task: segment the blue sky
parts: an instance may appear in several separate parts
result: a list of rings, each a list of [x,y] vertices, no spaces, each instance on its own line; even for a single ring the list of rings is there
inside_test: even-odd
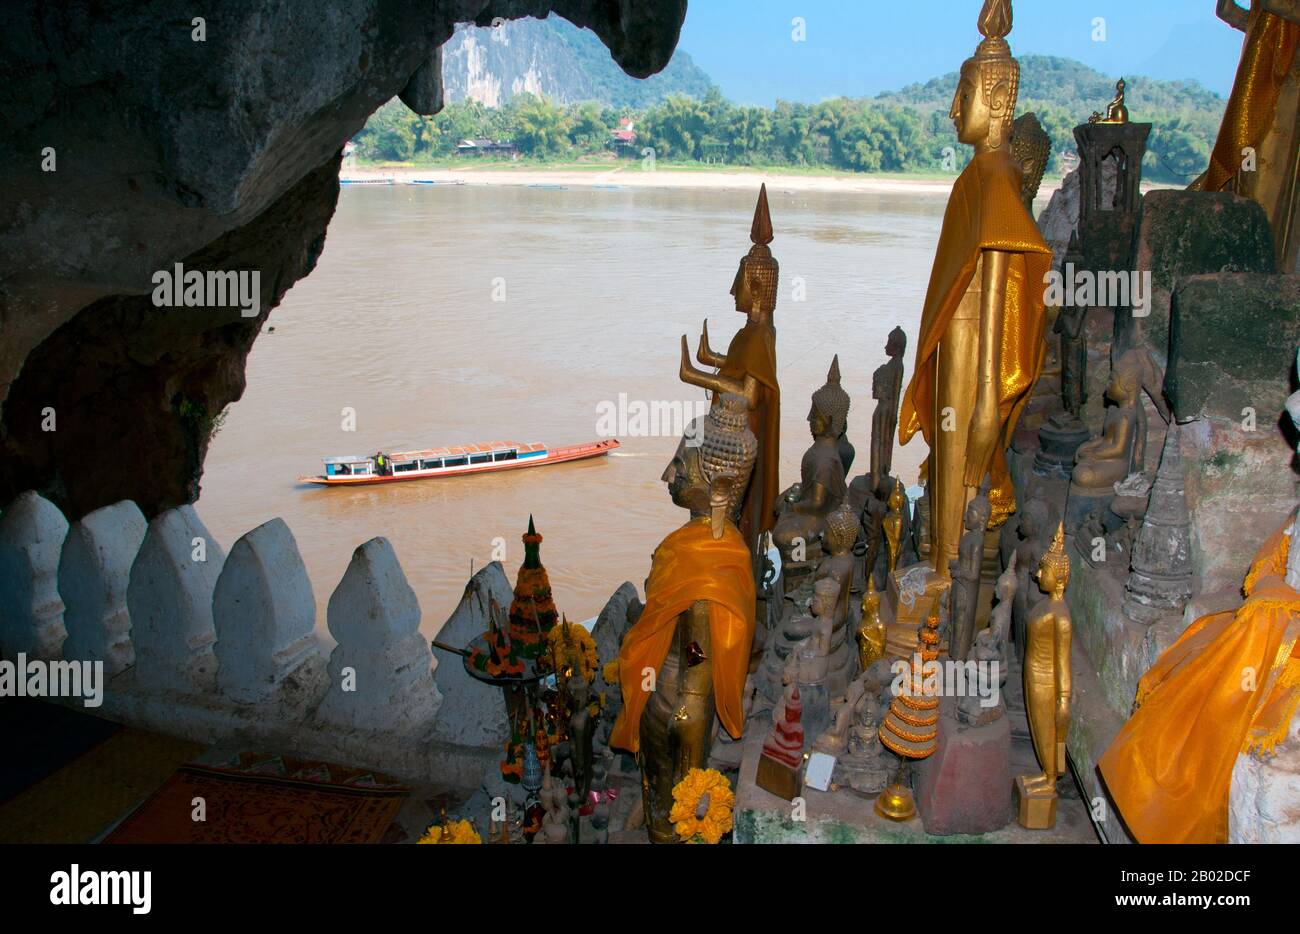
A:
[[[770,106],[779,98],[810,103],[833,97],[871,95],[955,70],[980,41],[976,25],[982,0],[690,0],[680,44],[734,102]],[[1142,75],[1163,79],[1194,79],[1224,96],[1230,89],[1241,47],[1242,35],[1214,17],[1215,0],[1013,0],[1014,26],[1009,38],[1014,54],[1043,54],[1074,58],[1111,76]],[[806,41],[792,40],[794,17],[802,17],[806,25]],[[1094,18],[1105,20],[1105,41],[1093,41]]]

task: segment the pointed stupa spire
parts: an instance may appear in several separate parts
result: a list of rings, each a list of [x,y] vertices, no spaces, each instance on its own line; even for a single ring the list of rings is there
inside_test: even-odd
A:
[[[750,233],[751,243],[766,245],[771,243],[774,238],[765,183],[761,185]]]
[[[1192,590],[1192,570],[1190,560],[1190,521],[1185,492],[1185,474],[1180,442],[1180,425],[1171,421],[1167,430],[1160,463],[1152,489],[1146,514],[1133,546],[1124,604],[1126,615],[1139,622],[1151,623],[1162,617],[1180,617]]]
[[[533,515],[530,513],[529,519],[528,530],[527,534],[531,536],[535,536],[536,534]]]

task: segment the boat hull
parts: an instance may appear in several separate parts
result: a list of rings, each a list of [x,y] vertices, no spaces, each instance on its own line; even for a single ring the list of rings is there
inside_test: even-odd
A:
[[[607,439],[600,441],[549,449],[546,457],[537,457],[525,460],[506,461],[441,469],[435,473],[412,473],[381,475],[335,476],[328,477],[320,475],[298,477],[299,482],[324,486],[352,486],[439,479],[455,476],[489,473],[576,461],[604,456],[621,446],[617,439]]]

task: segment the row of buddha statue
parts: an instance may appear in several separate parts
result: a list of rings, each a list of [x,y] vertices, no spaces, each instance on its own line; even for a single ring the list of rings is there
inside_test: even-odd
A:
[[[663,476],[671,498],[690,518],[656,547],[645,587],[645,610],[623,638],[619,658],[620,711],[609,744],[635,754],[641,773],[644,814],[651,841],[672,841],[672,789],[690,769],[708,765],[716,732],[739,740],[749,719],[764,733],[757,774],[760,785],[793,798],[804,759],[815,750],[836,757],[834,782],[870,797],[899,782],[902,763],[934,754],[942,729],[982,727],[1002,713],[963,703],[956,728],[940,715],[938,697],[897,693],[893,663],[947,659],[1000,662],[1005,677],[1017,606],[1024,603],[1022,646],[1025,706],[1042,770],[1019,781],[1022,823],[1049,826],[1068,717],[1070,624],[1061,595],[1069,572],[1058,528],[1021,521],[1017,545],[1033,540],[1037,554],[1018,547],[1006,570],[997,567],[999,529],[1016,506],[1005,450],[1045,360],[1043,292],[1024,285],[1043,280],[1052,256],[1028,210],[1048,154],[1036,122],[1012,124],[1020,73],[1005,38],[1011,27],[1010,0],[986,0],[978,24],[984,39],[962,69],[950,116],[975,156],[953,185],[921,318],[912,377],[904,389],[905,332],[896,327],[887,337],[884,363],[873,373],[870,461],[866,475],[850,478],[856,450],[848,438],[849,399],[833,356],[825,384],[813,393],[807,419],[812,440],[801,460],[798,482],[779,493],[780,396],[775,317],[779,269],[766,187],[760,189],[750,233],[751,244],[734,277],[730,293],[745,321],[721,355],[712,350],[706,324],[692,359],[688,337],[682,337],[679,377],[712,393],[711,409],[685,434]],[[919,433],[927,445],[922,508],[915,511],[891,465],[895,431],[904,445]],[[1053,546],[1037,549],[1042,532],[1058,532]],[[994,581],[999,605],[990,614]]]

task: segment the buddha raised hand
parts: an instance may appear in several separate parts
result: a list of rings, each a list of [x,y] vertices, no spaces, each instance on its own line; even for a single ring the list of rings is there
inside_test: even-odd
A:
[[[682,335],[679,375],[684,382],[710,390],[716,397],[728,392],[742,397],[748,410],[748,426],[758,440],[758,455],[745,496],[739,522],[741,533],[755,553],[762,533],[771,530],[778,489],[779,431],[779,387],[777,382],[775,334],[773,315],[776,302],[779,267],[768,245],[774,239],[765,187],[761,187],[750,234],[752,246],[740,264],[731,288],[736,310],[746,315],[746,323],[733,337],[724,356],[713,352],[707,340],[707,323],[701,335],[697,357],[702,364],[717,368],[718,373],[708,373],[692,365],[687,337]]]

